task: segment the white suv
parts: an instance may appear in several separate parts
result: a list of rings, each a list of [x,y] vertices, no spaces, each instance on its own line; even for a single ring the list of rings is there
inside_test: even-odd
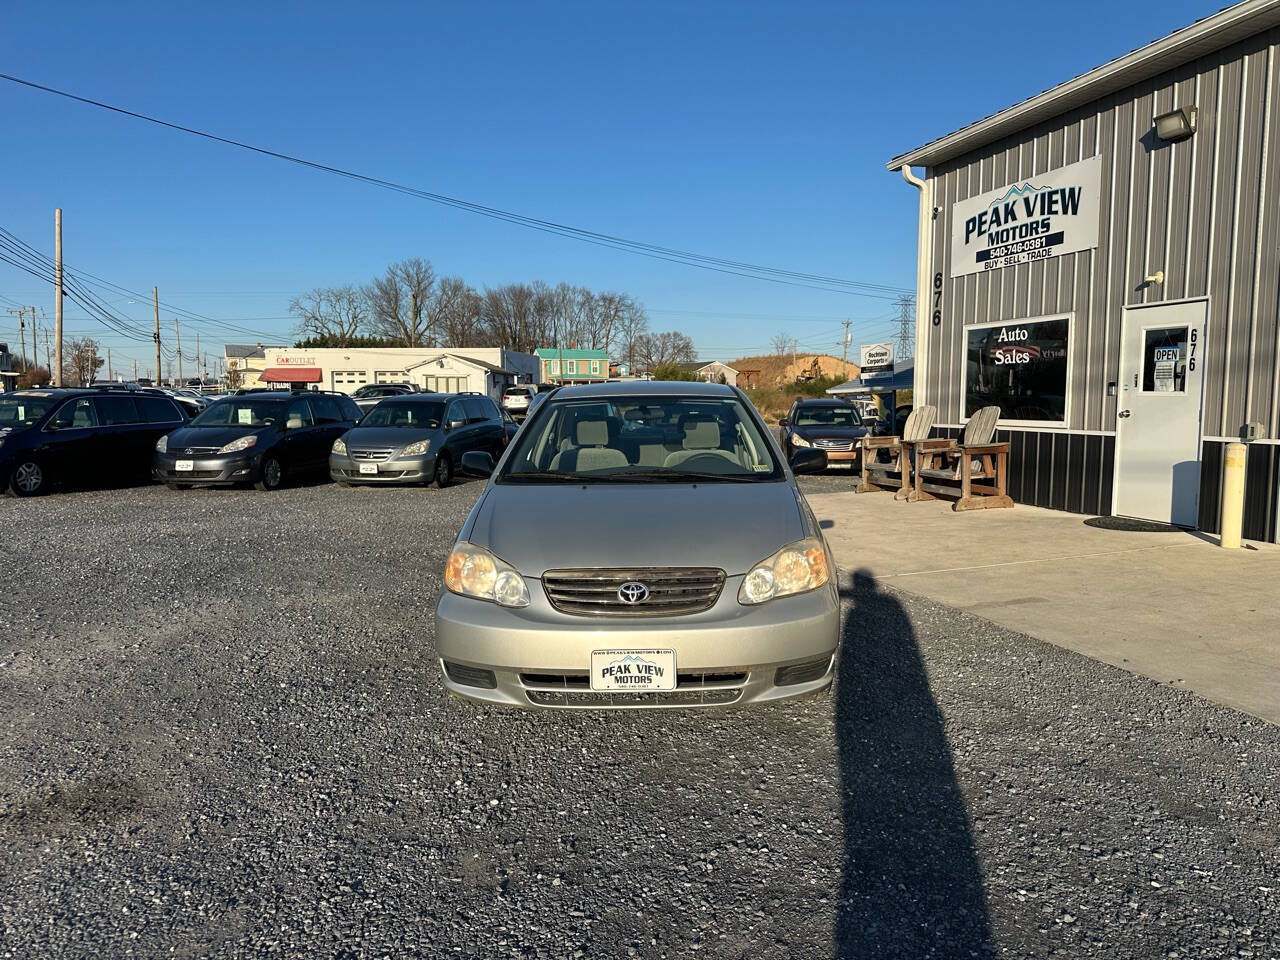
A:
[[[536,386],[529,384],[506,387],[504,391],[501,403],[503,409],[512,415],[522,417],[527,414],[533,397],[537,391]]]

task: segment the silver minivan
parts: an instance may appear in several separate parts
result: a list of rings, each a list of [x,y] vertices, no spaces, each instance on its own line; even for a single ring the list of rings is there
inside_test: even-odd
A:
[[[654,381],[610,383],[559,389],[531,415],[499,462],[480,452],[463,455],[462,472],[490,477],[448,558],[437,613],[436,641],[447,689],[464,697],[512,706],[574,708],[720,706],[784,698],[820,690],[830,683],[839,634],[839,602],[834,563],[819,527],[793,476],[822,470],[827,459],[820,449],[800,450],[789,465],[751,402],[736,388],[717,384]]]

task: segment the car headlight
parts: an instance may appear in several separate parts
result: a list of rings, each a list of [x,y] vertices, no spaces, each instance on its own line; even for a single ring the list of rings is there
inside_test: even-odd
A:
[[[466,542],[458,542],[449,556],[445,572],[445,585],[452,593],[494,602],[507,607],[524,607],[530,603],[529,591],[522,577],[509,565],[482,548]]]
[[[743,579],[738,596],[741,604],[759,604],[775,598],[807,592],[822,586],[829,581],[830,571],[823,543],[817,538],[808,538],[788,545],[753,567]]]
[[[416,456],[424,454],[429,450],[430,443],[429,440],[422,440],[409,444],[400,451],[400,456]]]
[[[155,450],[162,453],[167,452],[167,435],[163,435],[155,442]]]
[[[221,447],[216,453],[223,454],[233,453],[245,450],[255,445],[257,439],[256,435],[246,435],[231,442]]]
[[[813,445],[807,440],[798,434],[792,433],[790,440],[792,446],[799,447],[810,447]]]
[[[342,438],[337,438],[332,445],[332,453],[342,455],[347,454],[347,446]]]

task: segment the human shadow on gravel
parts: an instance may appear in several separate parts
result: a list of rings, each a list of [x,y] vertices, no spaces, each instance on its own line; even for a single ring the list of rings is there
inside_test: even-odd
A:
[[[853,599],[853,608],[846,618],[833,701],[841,771],[843,830],[843,875],[836,922],[834,953],[835,958],[926,957],[989,958],[993,956],[982,874],[972,839],[968,814],[956,780],[941,714],[933,697],[910,619],[898,599],[881,590],[869,572],[857,571],[843,596]]]

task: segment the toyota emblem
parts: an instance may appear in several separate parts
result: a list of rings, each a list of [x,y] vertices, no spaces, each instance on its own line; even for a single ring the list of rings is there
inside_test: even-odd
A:
[[[618,588],[617,595],[622,602],[633,605],[641,603],[649,597],[649,588],[643,583],[635,581],[629,581],[624,583]]]

